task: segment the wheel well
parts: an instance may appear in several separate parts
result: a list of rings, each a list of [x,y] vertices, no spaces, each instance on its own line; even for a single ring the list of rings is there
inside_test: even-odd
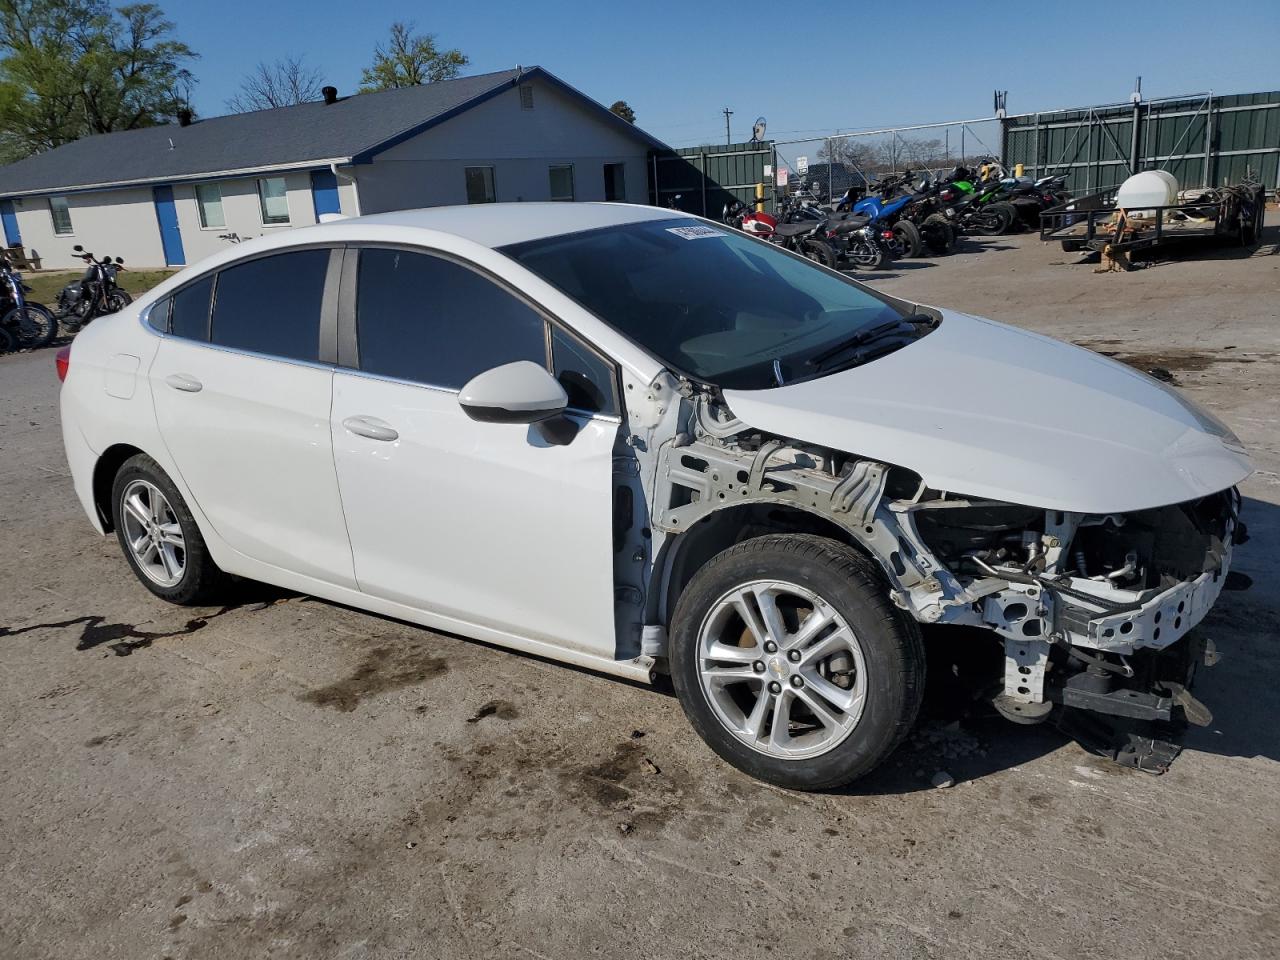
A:
[[[115,477],[123,463],[132,457],[145,451],[126,444],[116,444],[104,451],[95,465],[92,484],[93,500],[104,529],[108,533],[113,531],[111,503],[111,492]]]
[[[827,518],[790,505],[767,503],[751,503],[718,510],[668,542],[664,548],[668,561],[657,565],[654,588],[649,594],[657,601],[649,613],[649,622],[668,624],[682,592],[697,571],[717,554],[739,542],[768,534],[785,533],[807,533],[825,537],[866,551],[849,531]],[[666,590],[661,589],[665,577]]]

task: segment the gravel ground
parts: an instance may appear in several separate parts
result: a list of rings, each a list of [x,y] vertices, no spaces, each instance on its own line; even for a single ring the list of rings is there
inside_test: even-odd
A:
[[[163,605],[135,582],[112,540],[96,538],[74,499],[61,448],[51,351],[0,357],[0,808],[0,958],[59,958],[736,957],[1274,958],[1280,954],[1280,592],[1275,588],[1280,528],[1280,436],[1277,379],[1280,260],[1274,228],[1255,255],[1211,254],[1134,273],[1099,275],[1033,236],[974,243],[950,259],[898,265],[872,282],[897,294],[1012,322],[1171,372],[1182,389],[1220,414],[1254,450],[1259,471],[1244,486],[1252,538],[1237,557],[1253,588],[1226,593],[1203,627],[1222,657],[1196,690],[1215,715],[1163,778],[1098,761],[1053,730],[962,713],[937,686],[919,732],[878,774],[843,793],[800,796],[753,782],[722,764],[692,735],[671,695],[266,588],[245,593],[232,607],[192,610]],[[946,790],[930,786],[940,771],[956,781]]]

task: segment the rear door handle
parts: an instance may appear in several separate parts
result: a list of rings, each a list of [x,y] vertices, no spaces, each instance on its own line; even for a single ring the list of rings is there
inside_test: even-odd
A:
[[[367,416],[351,416],[342,422],[345,429],[353,434],[369,439],[387,442],[397,440],[399,435],[397,431],[388,424],[378,418]]]
[[[198,379],[188,374],[177,373],[169,375],[165,378],[165,382],[172,388],[185,392],[199,392],[202,388],[202,384]]]

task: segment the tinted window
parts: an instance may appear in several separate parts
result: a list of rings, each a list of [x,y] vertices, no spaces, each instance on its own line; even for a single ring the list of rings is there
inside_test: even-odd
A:
[[[544,321],[535,311],[479,273],[438,257],[388,249],[364,249],[360,255],[357,289],[357,326],[360,369],[373,373],[458,390],[471,378],[487,369],[518,360],[546,363]]]
[[[761,389],[829,373],[842,358],[848,363],[860,359],[855,337],[878,330],[875,355],[915,339],[916,328],[900,323],[904,314],[874,296],[860,285],[731,229],[682,218],[638,223],[545,238],[507,247],[503,251],[586,307],[590,311],[674,369],[726,388]]]
[[[330,253],[328,249],[313,249],[265,257],[223,270],[219,272],[212,321],[212,343],[290,359],[314,361],[318,359],[320,315],[326,274]]]
[[[213,286],[212,274],[185,287],[173,295],[170,322],[170,331],[176,336],[199,340],[207,340],[209,335],[209,325],[210,303]]]
[[[613,370],[611,366],[578,340],[564,331],[552,327],[552,349],[555,375],[567,393],[570,407],[578,410],[617,415]]]
[[[166,298],[153,305],[147,313],[147,324],[157,330],[163,332],[169,332],[169,320],[171,305],[171,298]]]

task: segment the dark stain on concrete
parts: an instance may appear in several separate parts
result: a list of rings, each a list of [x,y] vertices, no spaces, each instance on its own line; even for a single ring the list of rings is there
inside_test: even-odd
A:
[[[210,621],[237,608],[233,606],[224,606],[214,613],[189,619],[182,628],[170,631],[143,631],[134,625],[122,623],[108,623],[102,615],[88,615],[63,621],[43,623],[15,629],[0,626],[0,638],[15,636],[44,629],[65,629],[75,626],[82,627],[75,649],[79,651],[87,651],[105,644],[118,656],[127,656],[139,649],[151,646],[154,641],[190,635],[208,625]]]
[[[352,712],[364,698],[392,690],[424,683],[448,673],[448,663],[442,658],[430,655],[422,646],[411,642],[397,642],[376,647],[367,653],[356,669],[350,676],[301,695],[299,699],[317,706],[332,708],[341,712]]]
[[[496,699],[488,702],[481,706],[472,717],[468,718],[466,722],[473,724],[493,715],[502,720],[513,720],[519,716],[518,710],[513,704],[506,700]]]

